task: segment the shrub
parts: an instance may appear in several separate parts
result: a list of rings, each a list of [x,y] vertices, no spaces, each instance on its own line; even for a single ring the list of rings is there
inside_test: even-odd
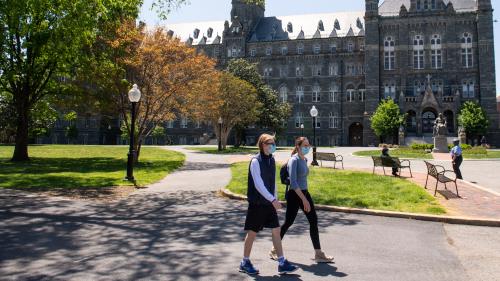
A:
[[[432,144],[425,144],[413,143],[411,146],[412,149],[415,150],[430,150],[428,149],[432,150],[434,147],[434,145]]]
[[[467,154],[487,154],[487,152],[486,148],[478,146],[479,147],[470,147],[472,148],[465,150],[467,151],[463,151]]]

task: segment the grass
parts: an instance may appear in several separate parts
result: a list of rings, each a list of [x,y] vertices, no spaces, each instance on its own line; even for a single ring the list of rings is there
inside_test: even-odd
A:
[[[471,150],[463,150],[463,155],[464,159],[500,159],[500,151],[495,150],[495,151],[490,150],[486,150],[486,153],[473,153],[476,151],[473,149]]]
[[[403,179],[383,176],[363,172],[340,170],[335,170],[327,168],[311,168],[309,178],[309,191],[317,204],[359,208],[365,208],[392,211],[431,214],[446,214],[445,209],[440,205],[436,199],[429,194],[421,187],[413,183]],[[227,188],[233,192],[246,195],[247,186],[248,162],[234,163],[231,168],[233,177]],[[284,201],[284,191],[285,187],[279,182],[278,175],[276,185],[277,186],[280,199]],[[279,167],[277,167],[277,176],[279,173]]]
[[[237,148],[232,146],[227,146],[226,150],[220,151],[219,152],[217,147],[198,147],[194,146],[192,147],[187,147],[188,150],[198,151],[207,153],[212,154],[251,154],[256,153],[259,151],[257,147],[253,146],[251,147],[245,146],[247,147],[241,147]],[[283,150],[290,150],[293,148],[277,148],[278,151]]]
[[[126,173],[126,167],[128,146],[94,146],[48,145],[46,146],[29,146],[29,153],[31,160],[27,162],[17,163],[9,161],[13,152],[13,146],[0,146],[0,187],[7,188],[73,188],[123,186],[132,185],[130,182],[124,181]],[[139,186],[144,186],[160,180],[170,172],[183,165],[185,158],[181,153],[150,147],[141,148],[140,163],[134,167],[134,175]]]
[[[432,154],[428,153],[423,150],[416,150],[409,148],[398,148],[396,149],[391,149],[390,151],[390,155],[395,157],[404,158],[429,159],[433,159]],[[358,151],[353,153],[354,155],[359,156],[380,156],[381,154],[381,149],[377,150]]]

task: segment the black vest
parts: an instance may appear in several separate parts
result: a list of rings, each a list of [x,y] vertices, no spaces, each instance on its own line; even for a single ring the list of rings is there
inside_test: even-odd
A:
[[[257,159],[259,163],[261,176],[265,186],[269,192],[273,195],[275,194],[275,184],[276,168],[274,156],[270,155],[268,156],[262,153],[258,154],[251,159]],[[255,186],[253,178],[249,166],[248,173],[248,182],[247,199],[249,203],[256,204],[272,204],[262,196],[258,191]]]

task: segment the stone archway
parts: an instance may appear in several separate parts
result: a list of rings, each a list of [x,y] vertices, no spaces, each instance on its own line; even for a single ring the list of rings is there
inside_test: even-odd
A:
[[[352,146],[363,146],[363,126],[358,122],[351,124],[349,128],[349,145]]]
[[[436,111],[432,109],[426,109],[422,111],[422,116],[421,120],[422,126],[422,133],[425,134],[432,134],[433,132],[433,130],[434,122],[437,117]]]

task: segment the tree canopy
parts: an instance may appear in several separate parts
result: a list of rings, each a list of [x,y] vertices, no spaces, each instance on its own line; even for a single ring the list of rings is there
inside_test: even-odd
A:
[[[405,115],[401,114],[399,106],[391,99],[384,99],[379,105],[371,118],[371,127],[374,131],[377,136],[383,138],[390,136],[394,136],[400,126],[404,124],[404,119]]]
[[[473,137],[478,137],[486,133],[490,125],[490,121],[486,112],[477,102],[467,101],[462,106],[459,113],[458,118],[459,125],[461,125],[465,130],[468,136]]]

